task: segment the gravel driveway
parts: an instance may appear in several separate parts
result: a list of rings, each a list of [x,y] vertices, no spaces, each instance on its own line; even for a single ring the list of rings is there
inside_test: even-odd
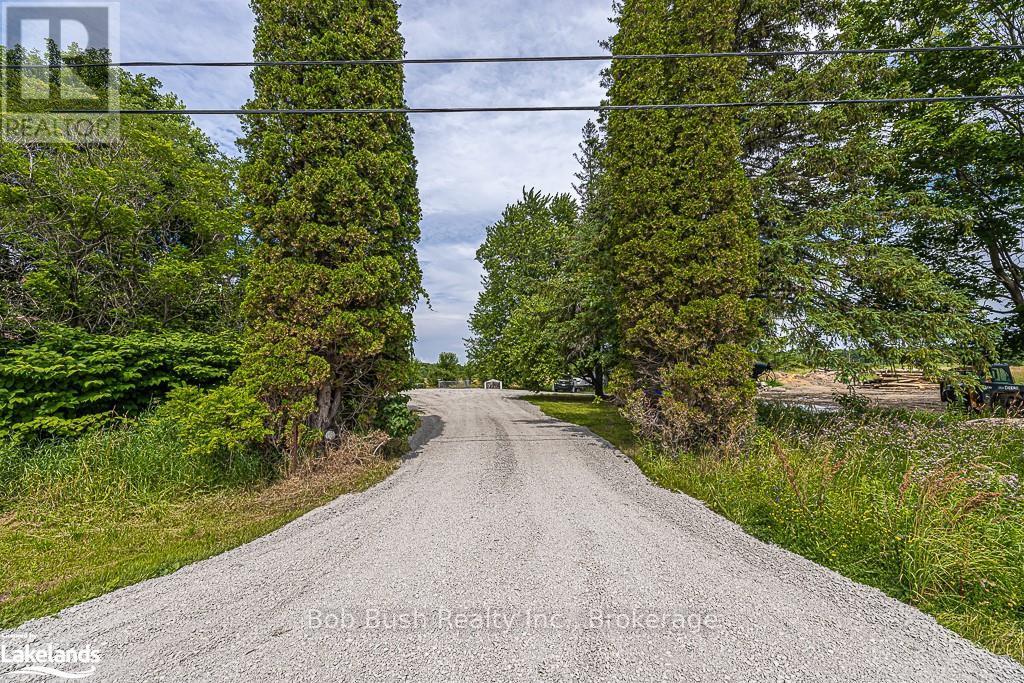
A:
[[[548,418],[510,391],[414,391],[414,404],[426,413],[417,448],[393,477],[367,492],[342,498],[253,543],[163,577],[130,587],[23,626],[18,633],[33,633],[35,644],[93,648],[102,656],[90,681],[501,681],[505,680],[868,681],[1024,681],[1024,668],[985,652],[942,628],[924,614],[782,550],[758,542],[690,498],[653,487],[629,460],[589,432]],[[0,672],[20,668],[0,663]]]

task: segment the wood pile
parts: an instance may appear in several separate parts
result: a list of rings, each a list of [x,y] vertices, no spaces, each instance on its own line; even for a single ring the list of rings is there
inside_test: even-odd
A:
[[[900,391],[930,389],[936,387],[936,382],[925,378],[924,374],[920,371],[897,370],[880,372],[874,379],[865,382],[866,386],[885,391]]]

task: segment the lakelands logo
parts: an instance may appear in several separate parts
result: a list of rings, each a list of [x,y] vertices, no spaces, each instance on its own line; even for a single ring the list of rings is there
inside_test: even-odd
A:
[[[4,674],[6,676],[39,676],[63,679],[83,679],[92,676],[96,671],[96,664],[101,661],[101,653],[89,644],[79,648],[60,648],[51,643],[37,643],[34,635],[29,633],[16,633],[0,637],[0,665],[15,665],[19,667]]]

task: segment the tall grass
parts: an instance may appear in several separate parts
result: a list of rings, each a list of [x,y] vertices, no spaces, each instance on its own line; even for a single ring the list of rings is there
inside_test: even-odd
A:
[[[1024,662],[1024,496],[1020,487],[1024,471],[1024,430],[1013,427],[979,428],[955,417],[876,412],[857,415],[816,415],[795,409],[766,408],[759,429],[743,457],[719,459],[682,454],[672,457],[645,448],[637,462],[660,484],[689,493],[757,535],[921,608],[950,628]]]
[[[227,463],[192,453],[180,428],[174,421],[154,415],[135,422],[73,439],[40,443],[33,446],[0,445],[0,509],[16,506],[41,512],[69,506],[86,506],[102,503],[129,505],[146,505],[158,501],[172,501],[218,490],[234,489],[265,483],[271,474],[269,465],[254,451],[246,457],[234,459]]]
[[[623,437],[624,420],[607,406],[550,403],[536,402],[547,414],[588,426],[629,452],[641,468],[658,484],[697,497],[759,538],[778,544],[860,582],[874,586],[935,616],[942,624],[996,651],[1024,660],[1024,428],[1000,423],[978,425],[958,416],[892,411],[876,411],[815,414],[801,409],[762,406],[756,432],[742,455],[727,458],[665,453]]]
[[[258,447],[245,448],[245,431],[224,429],[218,422],[204,431],[177,411],[159,411],[142,419],[74,440],[38,443],[33,447],[0,446],[0,555],[5,569],[0,573],[0,628],[6,628],[133,583],[166,573],[250,541],[343,494],[367,488],[387,476],[397,465],[382,456],[387,434],[350,435],[291,478],[282,479],[276,463],[267,460]],[[231,447],[210,447],[212,433],[217,442]]]

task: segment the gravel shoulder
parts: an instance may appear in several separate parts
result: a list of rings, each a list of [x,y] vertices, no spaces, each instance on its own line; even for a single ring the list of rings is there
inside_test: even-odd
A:
[[[691,498],[652,486],[629,459],[586,430],[548,418],[510,391],[413,391],[413,404],[426,415],[415,446],[395,475],[367,492],[342,498],[257,541],[166,576],[126,588],[20,627],[40,644],[95,648],[102,656],[90,681],[469,680],[972,681],[1024,682],[1024,667],[973,646],[916,610],[778,548],[761,543]],[[0,674],[21,667],[0,662]]]

